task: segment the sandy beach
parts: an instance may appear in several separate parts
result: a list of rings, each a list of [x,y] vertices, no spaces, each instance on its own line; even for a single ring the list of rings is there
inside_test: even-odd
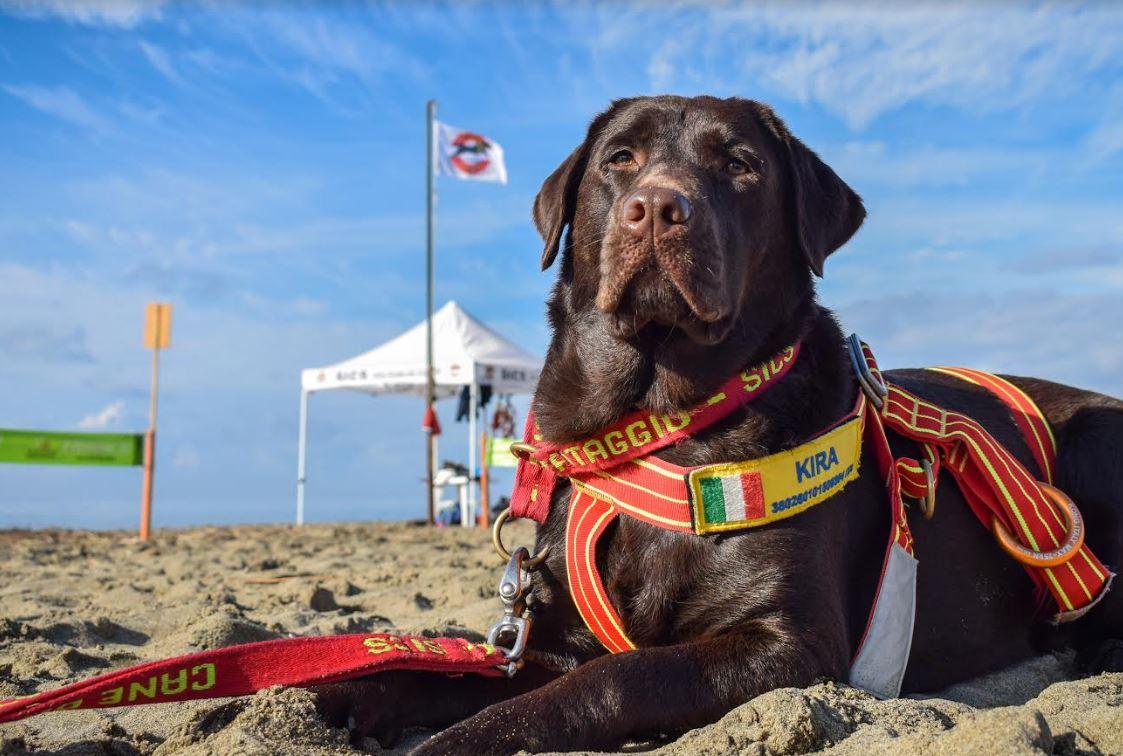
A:
[[[355,525],[212,527],[159,531],[151,543],[139,543],[130,532],[0,531],[0,699],[34,693],[116,668],[189,652],[276,637],[385,630],[478,637],[498,612],[494,589],[499,567],[486,533],[477,530],[431,529],[409,524]],[[659,749],[664,754],[897,754],[974,753],[1063,754],[1123,753],[1123,674],[1074,678],[1069,656],[1043,656],[1006,671],[940,692],[937,697],[879,702],[847,686],[825,682],[803,690],[779,689],[746,703],[715,724],[691,732]],[[53,713],[0,727],[0,754],[355,754],[344,731],[331,729],[318,718],[308,691],[272,689],[238,701],[202,701],[96,711]],[[427,735],[413,732],[394,754]],[[377,742],[367,739],[364,751],[380,752]],[[522,525],[517,536],[529,540],[531,530]]]

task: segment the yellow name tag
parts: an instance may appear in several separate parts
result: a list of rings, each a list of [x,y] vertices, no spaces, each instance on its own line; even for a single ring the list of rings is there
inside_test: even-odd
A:
[[[793,516],[830,498],[858,476],[863,426],[862,417],[857,417],[840,426],[793,449],[750,461],[712,465],[693,470],[688,477],[696,533],[702,534],[756,527]]]

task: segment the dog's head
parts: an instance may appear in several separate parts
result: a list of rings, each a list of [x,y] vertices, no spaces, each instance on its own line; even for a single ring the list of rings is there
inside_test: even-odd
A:
[[[734,329],[762,331],[810,294],[811,273],[822,275],[825,258],[850,238],[865,218],[861,200],[834,172],[796,138],[767,106],[748,100],[663,96],[619,100],[594,120],[583,143],[546,180],[535,202],[534,220],[545,241],[542,268],[550,267],[565,240],[562,277],[572,310],[597,309],[610,333],[620,340],[641,342],[646,338],[668,350],[684,339],[701,346],[722,343]]]

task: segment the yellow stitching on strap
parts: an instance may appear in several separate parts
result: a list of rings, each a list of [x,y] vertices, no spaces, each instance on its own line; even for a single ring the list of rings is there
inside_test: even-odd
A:
[[[634,506],[586,482],[581,482],[575,478],[570,480],[574,487],[593,498],[617,507],[638,517],[651,519],[668,525],[689,528],[693,526],[691,522],[664,517],[656,515]]]
[[[663,476],[677,481],[681,481],[683,476],[668,470],[641,458],[631,460],[632,463],[657,473]]]

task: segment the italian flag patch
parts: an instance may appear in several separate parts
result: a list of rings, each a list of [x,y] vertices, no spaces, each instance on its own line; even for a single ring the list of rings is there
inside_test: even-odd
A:
[[[765,516],[765,510],[763,490],[760,473],[752,471],[736,475],[728,475],[703,478],[698,481],[700,488],[705,520],[708,524],[718,524],[760,519]]]

